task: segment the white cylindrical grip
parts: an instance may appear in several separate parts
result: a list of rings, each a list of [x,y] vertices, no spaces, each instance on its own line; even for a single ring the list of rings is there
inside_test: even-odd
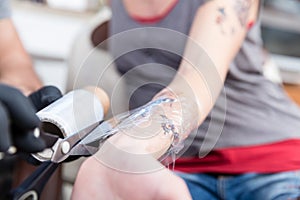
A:
[[[43,109],[36,114],[41,120],[44,131],[60,135],[62,137],[66,137],[71,135],[94,123],[98,122],[102,120],[109,107],[109,100],[107,95],[102,89],[94,87],[87,87],[87,88],[75,90],[68,93],[58,100]]]

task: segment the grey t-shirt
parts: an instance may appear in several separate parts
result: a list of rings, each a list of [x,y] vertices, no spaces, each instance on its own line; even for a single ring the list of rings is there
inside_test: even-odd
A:
[[[9,1],[7,0],[0,0],[0,19],[6,18],[10,17],[11,13],[10,7],[9,5]]]
[[[200,146],[203,152],[209,151],[212,146],[218,149],[232,147],[242,147],[279,142],[290,139],[300,139],[300,110],[287,96],[282,87],[271,82],[263,76],[263,66],[265,59],[262,47],[262,41],[260,35],[260,24],[258,21],[248,33],[244,42],[235,58],[231,64],[223,89],[215,105],[213,110],[199,128],[195,139],[191,138],[187,142],[193,141],[189,154],[193,154],[197,155]],[[118,35],[111,42],[110,46],[112,54],[116,59],[115,62],[119,71],[124,75],[129,87],[136,89],[137,84],[147,86],[141,87],[134,91],[137,95],[131,95],[133,106],[139,106],[150,100],[165,85],[172,80],[174,73],[163,73],[157,70],[158,64],[169,66],[174,69],[175,74],[181,60],[179,51],[177,55],[162,50],[169,46],[174,46],[179,48],[171,48],[177,50],[184,50],[185,42],[169,34],[164,35],[163,31],[150,31],[144,27],[148,27],[161,28],[178,32],[186,35],[188,34],[194,17],[199,7],[203,5],[206,0],[197,0],[179,1],[173,9],[163,19],[156,23],[150,24],[143,24],[132,19],[127,13],[121,1],[116,0],[112,0],[112,7],[113,15],[110,26],[110,35]],[[135,30],[130,38],[124,41],[124,38],[130,30]],[[147,64],[153,67],[149,69],[143,66]],[[132,69],[136,69],[136,74],[132,73]],[[158,79],[161,85],[151,83],[157,83]],[[131,49],[137,49],[134,51],[126,51]],[[217,40],[215,44],[218,48]],[[158,44],[153,48],[153,44]],[[149,48],[140,48],[146,46]]]

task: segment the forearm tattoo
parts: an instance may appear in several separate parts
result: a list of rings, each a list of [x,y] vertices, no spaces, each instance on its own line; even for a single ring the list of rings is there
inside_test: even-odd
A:
[[[171,135],[169,134],[173,135],[173,145],[174,145],[178,144],[179,140],[179,134],[177,130],[176,129],[175,125],[171,119],[170,119],[165,115],[161,115],[162,119],[162,121],[161,126],[163,130],[165,135]]]
[[[184,140],[192,130],[197,129],[199,114],[195,108],[196,104],[190,99],[187,100],[185,97],[176,98],[162,95],[156,99],[151,101],[145,105],[144,105],[129,112],[118,115],[113,118],[114,122],[113,134],[118,132],[122,132],[132,137],[137,138],[148,139],[158,135],[156,133],[163,133],[159,136],[164,140],[170,140],[170,145],[167,151],[159,159],[161,162],[170,155],[173,158],[181,151],[184,146]]]

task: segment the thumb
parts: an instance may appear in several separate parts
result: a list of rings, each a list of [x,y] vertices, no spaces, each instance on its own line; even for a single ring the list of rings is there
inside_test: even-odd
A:
[[[59,89],[53,86],[46,86],[29,95],[29,99],[32,103],[36,109],[38,111],[47,106],[61,97],[62,97],[62,94]]]

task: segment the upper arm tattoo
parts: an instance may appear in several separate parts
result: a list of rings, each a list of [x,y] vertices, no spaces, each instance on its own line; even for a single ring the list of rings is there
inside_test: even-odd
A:
[[[234,26],[226,27],[225,22],[227,18],[227,11],[224,6],[220,6],[222,7],[218,7],[217,10],[218,14],[216,19],[216,23],[220,26],[222,34],[227,35],[225,34],[229,34],[234,35],[235,31],[235,28],[233,27]]]
[[[234,5],[234,9],[238,18],[239,22],[241,26],[241,27],[245,28],[247,24],[248,17],[252,2],[251,0],[235,0]]]
[[[234,12],[233,16],[238,19],[238,24],[239,22],[241,28],[250,28],[253,24],[252,22],[248,23],[249,14],[252,4],[252,0],[233,0],[232,3],[232,8]],[[227,23],[229,18],[231,17],[227,7],[225,6],[218,6],[216,9],[217,12],[216,23],[218,26],[219,24],[222,34],[227,35],[234,35],[237,29],[238,28],[229,23]],[[211,1],[213,0],[209,0],[207,1]]]

